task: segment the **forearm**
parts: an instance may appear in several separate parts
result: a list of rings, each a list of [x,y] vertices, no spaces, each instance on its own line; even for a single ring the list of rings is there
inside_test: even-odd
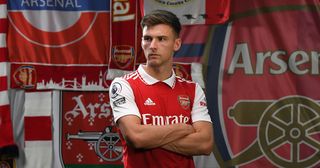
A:
[[[119,127],[128,145],[132,146],[136,148],[144,148],[146,149],[160,147],[168,143],[169,143],[186,136],[187,135],[194,132],[193,126],[182,123],[169,125],[164,125],[160,126],[156,125],[143,125],[139,124],[140,120],[136,120],[136,122],[132,124],[128,125],[123,124],[119,124]],[[123,119],[122,118],[120,122],[124,123],[128,123],[129,122],[124,121],[128,119],[131,120],[133,119],[127,117]]]
[[[138,140],[136,141],[136,145],[134,145],[138,148],[148,148],[146,149],[160,147],[168,143],[172,142],[190,134],[191,132],[190,128],[186,127],[186,125],[180,124],[175,124],[173,125],[158,126],[152,125],[143,125],[139,126],[141,127],[136,136]]]
[[[208,155],[212,152],[214,140],[213,139],[213,132],[211,124],[206,124],[206,127],[199,130],[199,129],[195,132],[186,136],[166,144],[161,148],[163,148],[170,151],[185,155]]]

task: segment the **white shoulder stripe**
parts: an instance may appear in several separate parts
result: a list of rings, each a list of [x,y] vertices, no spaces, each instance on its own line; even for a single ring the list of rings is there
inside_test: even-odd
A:
[[[122,77],[126,80],[131,79],[131,78],[136,79],[138,75],[139,74],[135,71],[136,72],[133,72]]]

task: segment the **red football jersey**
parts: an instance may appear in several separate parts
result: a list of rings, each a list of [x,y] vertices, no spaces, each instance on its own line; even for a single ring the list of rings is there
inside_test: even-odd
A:
[[[135,115],[140,118],[142,124],[161,125],[180,123],[192,124],[193,122],[202,120],[211,122],[205,102],[205,97],[199,85],[193,82],[182,79],[174,74],[168,79],[164,81],[159,81],[148,75],[140,65],[138,70],[122,78],[118,78],[114,80],[111,87],[110,96],[111,105],[113,109],[113,113],[115,122],[121,117],[127,115]],[[125,168],[136,167],[146,167],[150,168],[154,167],[159,168],[177,167],[190,168],[194,167],[193,156],[186,156],[162,149],[163,148],[145,149],[136,149],[128,146],[122,136],[121,137],[123,148],[123,160]]]

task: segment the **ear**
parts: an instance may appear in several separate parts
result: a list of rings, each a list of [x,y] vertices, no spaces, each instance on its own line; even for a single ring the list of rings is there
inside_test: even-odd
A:
[[[180,49],[182,41],[181,42],[181,38],[177,38],[176,40],[175,38],[174,47],[174,51],[178,51]]]

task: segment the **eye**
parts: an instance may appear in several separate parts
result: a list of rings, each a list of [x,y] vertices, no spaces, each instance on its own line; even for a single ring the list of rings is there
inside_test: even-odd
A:
[[[157,38],[159,39],[157,40],[161,41],[165,41],[166,39],[166,38],[161,36]]]
[[[152,38],[149,36],[145,36],[141,39],[144,39],[142,40],[148,42],[152,41]]]

